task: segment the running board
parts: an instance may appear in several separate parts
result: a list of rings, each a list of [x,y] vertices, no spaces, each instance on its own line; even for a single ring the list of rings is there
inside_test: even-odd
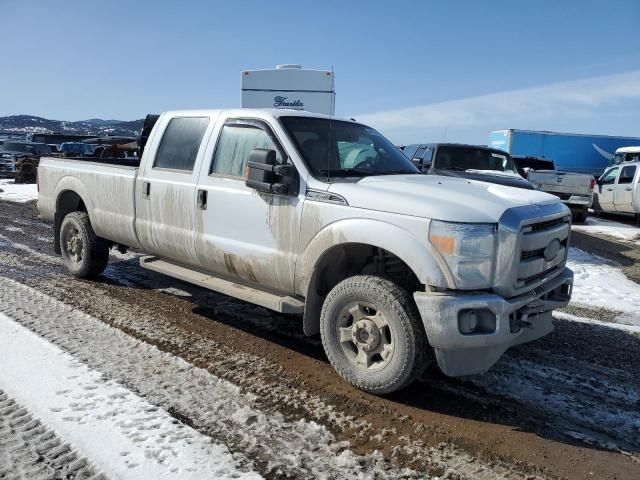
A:
[[[304,302],[290,296],[275,294],[244,285],[239,284],[217,277],[206,274],[162,260],[154,256],[142,256],[140,260],[140,267],[164,274],[183,281],[264,307],[278,312],[292,314],[302,314],[304,310]]]

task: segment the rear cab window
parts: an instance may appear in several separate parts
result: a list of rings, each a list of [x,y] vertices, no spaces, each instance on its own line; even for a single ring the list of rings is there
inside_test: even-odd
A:
[[[209,121],[209,117],[177,117],[170,120],[165,130],[156,155],[153,166],[154,169],[168,169],[188,173],[192,172],[203,137]]]

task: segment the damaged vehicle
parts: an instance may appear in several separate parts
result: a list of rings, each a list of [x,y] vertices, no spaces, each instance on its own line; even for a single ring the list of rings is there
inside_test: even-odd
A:
[[[0,175],[15,178],[15,183],[35,183],[38,163],[41,156],[51,154],[51,149],[47,144],[22,141],[7,141],[0,146]]]
[[[39,209],[42,216],[55,224],[54,246],[70,272],[79,277],[97,276],[106,268],[110,248],[135,248],[148,253],[139,259],[142,267],[279,312],[301,315],[301,327],[306,335],[320,335],[328,359],[340,375],[357,388],[376,394],[386,394],[410,384],[434,359],[446,375],[459,376],[486,372],[510,346],[531,341],[553,331],[552,311],[569,303],[574,273],[566,267],[570,225],[570,210],[552,195],[451,176],[423,175],[397,148],[374,129],[353,121],[297,111],[256,109],[175,111],[148,117],[143,130],[139,165],[44,157],[39,165]]]

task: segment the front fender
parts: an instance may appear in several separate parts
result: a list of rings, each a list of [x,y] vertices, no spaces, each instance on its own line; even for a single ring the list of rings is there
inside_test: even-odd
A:
[[[353,243],[365,244],[383,249],[395,255],[408,265],[422,284],[445,288],[453,288],[454,282],[445,266],[441,264],[440,258],[427,241],[428,224],[425,220],[424,237],[421,241],[411,232],[405,229],[387,222],[373,219],[356,218],[339,220],[326,226],[315,235],[302,250],[296,265],[295,279],[296,293],[306,296],[314,269],[321,261],[324,255],[338,245]]]

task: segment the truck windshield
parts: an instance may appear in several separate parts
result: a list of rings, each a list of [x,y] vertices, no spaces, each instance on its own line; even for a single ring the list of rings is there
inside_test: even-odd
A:
[[[494,171],[517,174],[516,168],[511,157],[507,153],[501,152],[497,152],[481,148],[450,146],[440,146],[437,150],[434,167],[436,169],[462,171],[473,170],[477,170]]]
[[[310,117],[280,117],[281,121],[290,136],[294,141],[300,153],[314,175],[321,178],[342,177],[361,177],[373,175],[412,174],[421,173],[399,149],[374,129],[352,122]]]

